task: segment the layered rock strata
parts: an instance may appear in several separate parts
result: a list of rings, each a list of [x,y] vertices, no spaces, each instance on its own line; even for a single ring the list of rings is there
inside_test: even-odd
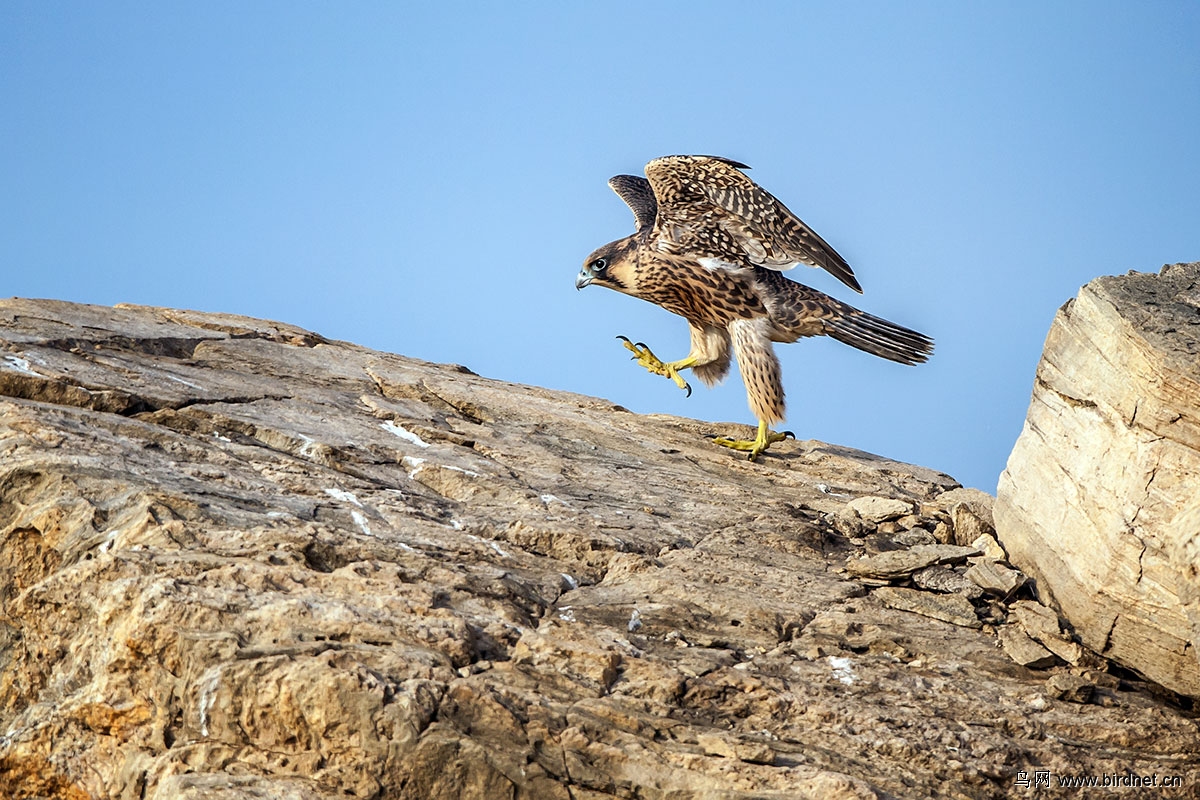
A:
[[[987,532],[987,504],[937,472],[814,441],[780,443],[755,464],[704,441],[730,426],[630,413],[608,401],[489,380],[460,367],[437,365],[332,341],[290,326],[217,314],[9,299],[0,312],[0,797],[192,800],[359,798],[983,798],[1044,795],[1033,775],[1157,774],[1175,780],[1155,797],[1184,796],[1197,781],[1200,733],[1195,716],[1139,682],[1041,650],[1008,609],[1029,602],[1036,631],[1071,655],[1018,579],[1005,579],[1004,555]]]
[[[1194,509],[1200,494],[1200,263],[1166,266],[1159,275],[1137,273],[1094,280],[1059,311],[1051,327],[1038,369],[1027,419],[999,483],[995,519],[1003,543],[1016,565],[1036,579],[1039,594],[1061,612],[1084,645],[1180,693],[1200,698],[1200,635],[1196,559],[1200,552],[1200,529]]]

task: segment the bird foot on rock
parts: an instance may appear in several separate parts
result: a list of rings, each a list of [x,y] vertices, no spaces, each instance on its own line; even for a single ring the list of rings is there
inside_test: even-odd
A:
[[[634,353],[633,358],[637,360],[638,364],[654,374],[670,378],[681,389],[685,390],[690,398],[691,388],[678,371],[691,365],[691,359],[686,359],[676,362],[662,362],[643,342],[634,343],[625,336],[616,337],[623,341],[624,347]]]
[[[789,438],[796,439],[792,431],[776,432],[770,431],[766,422],[760,422],[757,437],[753,440],[742,440],[719,437],[713,440],[714,444],[741,451],[749,451],[748,460],[753,461],[772,444]]]

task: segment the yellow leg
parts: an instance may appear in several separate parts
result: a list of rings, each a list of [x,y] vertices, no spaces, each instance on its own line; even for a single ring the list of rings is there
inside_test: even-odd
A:
[[[697,359],[691,356],[677,361],[669,362],[662,362],[643,342],[633,343],[626,337],[618,336],[623,342],[625,348],[631,351],[639,364],[653,374],[661,375],[672,379],[678,387],[686,391],[689,398],[691,393],[691,387],[678,372],[691,367],[697,363]]]
[[[778,433],[770,431],[768,424],[765,420],[759,420],[757,437],[753,440],[738,440],[721,437],[714,439],[715,444],[741,451],[749,451],[749,460],[753,461],[772,444],[790,438],[795,438],[794,434],[789,431]]]

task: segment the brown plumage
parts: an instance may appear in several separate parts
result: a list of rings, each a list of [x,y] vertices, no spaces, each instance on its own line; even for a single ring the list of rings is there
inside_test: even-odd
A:
[[[737,358],[752,409],[759,421],[759,435],[753,442],[718,439],[718,443],[750,451],[751,460],[783,435],[771,433],[768,426],[784,419],[784,397],[780,370],[771,342],[793,342],[805,336],[826,335],[864,351],[904,364],[924,363],[933,348],[931,338],[866,313],[779,274],[800,264],[823,268],[856,291],[862,292],[850,266],[834,249],[785,206],[743,174],[744,164],[712,156],[669,156],[649,162],[645,179],[624,174],[610,179],[610,186],[633,209],[637,232],[600,248],[589,256],[575,283],[578,288],[595,283],[654,303],[687,319],[691,327],[691,349],[687,358],[663,364],[644,345],[625,343],[642,365],[690,390],[678,371],[689,368],[709,386],[728,373],[731,352]]]

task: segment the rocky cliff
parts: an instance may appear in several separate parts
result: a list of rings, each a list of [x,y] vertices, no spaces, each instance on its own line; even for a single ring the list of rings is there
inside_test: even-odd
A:
[[[1083,652],[1034,597],[991,536],[990,499],[929,470],[814,441],[783,442],[754,464],[704,442],[730,426],[634,414],[603,400],[483,379],[466,370],[372,351],[271,322],[187,311],[9,300],[0,307],[0,794],[17,798],[298,798],[981,798],[1046,795],[1042,782],[1156,776],[1155,797],[1191,796],[1199,778],[1200,726],[1187,705]]]
[[[1139,273],[1095,279],[1059,311],[1048,334],[1025,426],[1000,481],[996,516],[1004,544],[1017,564],[1037,579],[1040,594],[1063,613],[1084,645],[1181,693],[1200,698],[1200,472],[1200,263],[1166,266],[1159,275]]]

